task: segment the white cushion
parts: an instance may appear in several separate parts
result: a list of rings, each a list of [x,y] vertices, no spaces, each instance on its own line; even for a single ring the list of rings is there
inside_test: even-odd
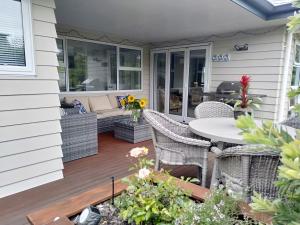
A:
[[[108,95],[109,100],[111,104],[112,108],[118,108],[118,103],[115,95]]]
[[[107,96],[105,95],[101,96],[91,96],[90,95],[89,100],[91,111],[96,112],[96,111],[112,109],[112,106]]]
[[[83,105],[87,112],[91,112],[90,106],[89,104],[89,100],[87,96],[66,96],[64,99],[65,102],[69,104],[70,104],[76,99],[80,101]]]
[[[130,115],[131,113],[130,111],[126,111],[121,109],[113,109],[109,110],[97,111],[97,119],[106,118],[116,116],[126,115]]]

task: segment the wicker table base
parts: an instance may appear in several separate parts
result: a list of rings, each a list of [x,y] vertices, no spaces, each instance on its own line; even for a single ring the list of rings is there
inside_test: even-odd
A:
[[[150,125],[144,120],[140,121],[142,122],[134,123],[129,120],[125,120],[121,121],[115,122],[114,127],[114,137],[123,140],[133,143],[136,143],[152,139],[150,129]]]

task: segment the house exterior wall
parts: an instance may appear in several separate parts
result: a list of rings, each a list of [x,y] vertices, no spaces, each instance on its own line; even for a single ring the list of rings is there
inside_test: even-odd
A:
[[[206,37],[194,38],[190,41],[181,41],[179,40],[171,42],[157,43],[153,45],[154,48],[158,48],[166,46],[172,46],[181,45],[212,42],[212,55],[226,54],[230,55],[230,62],[211,62],[211,77],[209,83],[209,91],[215,91],[218,85],[223,81],[238,81],[243,74],[247,74],[251,76],[252,81],[249,91],[251,93],[268,95],[264,99],[260,109],[255,112],[255,117],[262,119],[278,119],[279,102],[281,89],[281,81],[283,73],[286,38],[286,29],[283,25],[282,27],[274,27],[257,30],[227,34],[211,37]],[[234,51],[234,45],[239,44],[244,44],[247,43],[249,47],[248,51]]]
[[[58,76],[57,67],[58,63],[56,55],[57,51],[56,40],[57,35],[55,27],[56,21],[54,12],[55,6],[54,0],[32,0],[32,19],[36,66],[36,74],[33,76],[24,76],[0,75],[0,81],[1,85],[0,92],[0,198],[9,195],[40,185],[63,178],[62,152],[61,147],[62,142],[60,134],[61,130],[60,123]]]
[[[220,40],[215,40],[213,44],[213,54],[227,53],[228,51],[231,56],[231,60],[228,62],[212,62],[211,90],[215,90],[221,81],[239,80],[242,74],[246,74],[250,75],[252,80],[249,92],[256,94],[264,94],[268,96],[263,99],[263,103],[258,111],[257,109],[254,115],[258,118],[265,119],[277,119],[278,115],[281,85],[282,76],[283,76],[285,41],[285,29],[281,28],[274,31],[259,35],[242,35],[231,38]],[[238,52],[233,50],[233,46],[236,44],[242,44],[247,42],[249,46],[249,51],[244,51]]]
[[[112,93],[123,95],[131,94],[139,98],[144,97],[148,99],[150,98],[150,48],[147,43],[130,41],[126,39],[117,36],[107,35],[104,36],[100,34],[90,31],[85,30],[84,28],[72,27],[60,24],[56,25],[58,36],[65,37],[77,38],[85,40],[97,41],[109,44],[118,44],[125,45],[133,47],[139,47],[143,49],[143,62],[142,69],[143,67],[142,78],[142,90],[129,91],[121,91],[123,90],[115,91],[110,91],[88,92],[62,92],[60,95],[61,100],[65,96],[70,95],[79,96],[77,95],[91,96],[104,95]]]

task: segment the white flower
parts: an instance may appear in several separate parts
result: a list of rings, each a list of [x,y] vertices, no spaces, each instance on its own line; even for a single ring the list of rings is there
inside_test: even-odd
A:
[[[139,156],[144,156],[148,154],[148,149],[145,147],[137,147],[130,150],[130,156],[136,158],[141,157]]]
[[[146,168],[143,168],[139,170],[138,173],[138,178],[143,179],[149,176],[150,172],[150,170]]]

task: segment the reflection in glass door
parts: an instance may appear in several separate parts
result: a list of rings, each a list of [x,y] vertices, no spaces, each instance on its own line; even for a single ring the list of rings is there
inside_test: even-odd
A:
[[[206,49],[198,49],[194,50],[190,50],[189,55],[189,68],[188,89],[188,96],[187,113],[187,117],[194,118],[194,111],[196,106],[202,102],[203,102],[203,95],[205,83],[205,77],[206,55]]]
[[[188,122],[194,118],[194,110],[198,104],[200,104],[203,100],[203,94],[208,88],[208,77],[207,70],[209,54],[209,46],[200,46],[198,47],[172,48],[168,49],[154,50],[152,54],[153,87],[153,97],[154,109],[158,111],[169,115],[179,121]]]
[[[153,68],[154,88],[154,106],[155,110],[156,110],[163,113],[165,112],[165,93],[166,73],[166,53],[154,53],[153,58]]]
[[[170,82],[169,89],[169,114],[175,115],[182,116],[183,110],[182,105],[183,107],[183,93],[184,71],[184,55],[185,55],[184,51],[180,51],[176,52],[171,52],[170,55],[170,77],[169,84]]]

